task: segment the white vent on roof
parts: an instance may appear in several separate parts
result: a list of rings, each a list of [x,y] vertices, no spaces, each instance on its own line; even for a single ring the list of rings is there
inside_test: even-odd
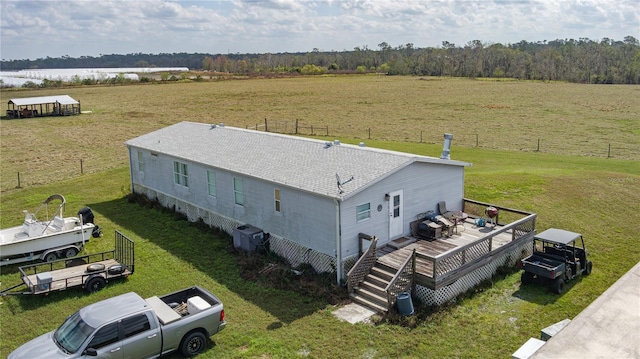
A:
[[[360,142],[359,145],[359,147],[366,147],[365,143],[364,142]]]
[[[219,126],[220,127],[225,127],[224,123],[220,123]]]
[[[340,145],[340,140],[336,140],[338,139],[334,140],[334,145]]]

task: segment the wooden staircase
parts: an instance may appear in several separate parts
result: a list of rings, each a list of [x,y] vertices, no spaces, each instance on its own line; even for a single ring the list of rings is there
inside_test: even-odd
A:
[[[371,269],[370,273],[366,275],[363,281],[356,286],[350,296],[353,301],[379,313],[384,313],[388,312],[388,301],[385,289],[397,272],[396,270],[377,262]]]

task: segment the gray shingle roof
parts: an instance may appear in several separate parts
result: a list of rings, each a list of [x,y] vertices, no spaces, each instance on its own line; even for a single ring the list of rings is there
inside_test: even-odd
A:
[[[214,126],[208,124],[188,122],[181,122],[127,141],[126,145],[160,153],[249,176],[259,178],[303,190],[331,197],[345,198],[361,190],[404,167],[414,162],[433,163],[467,167],[468,163],[359,146],[342,144],[293,136],[230,127]],[[340,194],[337,184],[336,173],[344,183],[353,175],[353,180],[341,187],[344,192]]]

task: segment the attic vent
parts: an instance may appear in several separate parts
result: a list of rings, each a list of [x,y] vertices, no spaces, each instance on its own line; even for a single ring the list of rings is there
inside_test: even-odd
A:
[[[210,128],[211,129],[215,129],[216,128],[216,124],[212,124]]]
[[[336,139],[335,141],[334,139],[334,145],[340,145],[341,144],[340,141]]]
[[[332,147],[332,143],[328,141],[326,141],[324,147],[325,149],[328,148]]]
[[[225,127],[224,123],[219,123],[219,127]]]
[[[359,145],[359,147],[366,147],[365,143],[364,142],[360,142]]]

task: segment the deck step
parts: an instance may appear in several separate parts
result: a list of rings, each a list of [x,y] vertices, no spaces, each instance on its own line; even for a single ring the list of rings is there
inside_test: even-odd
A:
[[[388,311],[386,305],[383,306],[377,303],[372,301],[365,297],[357,293],[352,293],[351,295],[350,293],[350,298],[355,302],[364,306],[376,312],[381,313],[385,313]]]
[[[391,280],[395,276],[396,272],[389,268],[385,266],[382,266],[378,263],[377,262],[375,266],[371,268],[370,274],[374,276],[382,279],[387,281],[387,282]]]
[[[364,297],[371,301],[380,305],[386,305],[387,301],[386,294],[386,292],[381,292],[361,287],[357,287],[354,292],[359,295]]]

